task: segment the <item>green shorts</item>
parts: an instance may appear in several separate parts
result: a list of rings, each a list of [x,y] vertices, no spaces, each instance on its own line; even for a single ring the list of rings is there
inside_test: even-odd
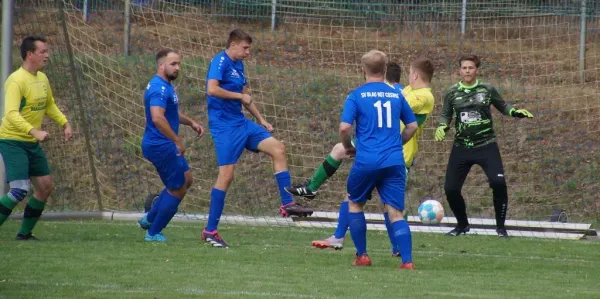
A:
[[[38,142],[28,142],[13,140],[8,140],[4,139],[0,141],[0,154],[2,157],[4,162],[6,174],[6,181],[9,182],[17,180],[26,180],[33,176],[34,177],[45,176],[50,174],[50,171],[46,155]]]

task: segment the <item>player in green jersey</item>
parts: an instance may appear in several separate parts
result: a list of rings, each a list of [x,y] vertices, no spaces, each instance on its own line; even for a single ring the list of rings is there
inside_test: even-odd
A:
[[[439,125],[435,133],[435,140],[442,142],[454,115],[456,133],[446,172],[445,191],[448,202],[457,220],[457,226],[447,234],[455,236],[469,232],[469,225],[464,198],[462,197],[461,190],[468,173],[473,165],[481,165],[488,178],[489,184],[493,191],[493,198],[498,237],[508,237],[505,225],[506,214],[508,201],[507,189],[501,156],[496,142],[490,106],[492,105],[503,114],[519,118],[533,118],[532,114],[524,109],[518,109],[505,102],[494,87],[477,79],[481,59],[474,55],[464,55],[459,60],[461,81],[448,89],[443,98],[442,114],[439,120]]]

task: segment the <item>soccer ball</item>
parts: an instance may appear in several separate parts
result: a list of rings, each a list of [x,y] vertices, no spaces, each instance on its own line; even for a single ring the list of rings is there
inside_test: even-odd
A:
[[[427,199],[419,206],[418,210],[418,214],[420,219],[423,224],[437,224],[441,221],[444,216],[444,209],[442,205],[437,200],[431,199]]]

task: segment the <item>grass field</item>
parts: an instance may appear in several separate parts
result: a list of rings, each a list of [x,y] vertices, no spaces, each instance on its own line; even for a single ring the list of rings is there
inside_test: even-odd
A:
[[[330,231],[315,229],[225,226],[220,231],[231,245],[230,249],[215,249],[204,244],[198,239],[202,224],[174,223],[165,230],[169,244],[149,244],[143,242],[143,232],[131,222],[101,221],[75,222],[40,222],[35,232],[42,242],[21,242],[12,240],[20,222],[12,220],[0,228],[0,251],[4,257],[0,269],[0,298],[274,298],[543,298],[597,298],[600,293],[600,243],[585,241],[564,241],[515,238],[504,240],[493,237],[473,236],[451,238],[436,234],[413,234],[414,258],[418,271],[395,270],[399,262],[390,255],[386,233],[369,231],[368,248],[374,264],[369,268],[352,268],[353,248],[350,238],[346,242],[346,249],[340,252],[314,249],[310,246],[310,240],[326,236]]]

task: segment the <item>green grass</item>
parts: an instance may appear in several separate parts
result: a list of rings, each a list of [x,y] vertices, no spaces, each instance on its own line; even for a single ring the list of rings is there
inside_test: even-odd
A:
[[[198,237],[203,224],[173,223],[165,231],[169,244],[148,244],[143,242],[143,232],[131,222],[92,221],[88,222],[40,222],[35,232],[42,242],[21,242],[12,240],[20,222],[8,221],[0,230],[0,249],[3,259],[0,275],[0,298],[267,298],[271,297],[320,298],[431,298],[594,298],[600,288],[600,242],[546,240],[517,238],[502,240],[494,237],[474,236],[451,238],[436,234],[414,234],[413,243],[416,271],[395,270],[398,260],[391,257],[386,233],[369,231],[368,247],[374,264],[369,268],[352,268],[353,248],[350,238],[346,243],[347,248],[340,252],[312,249],[309,241],[327,236],[330,230],[268,227],[223,226],[220,231],[232,247],[228,249],[214,249],[203,244]]]

